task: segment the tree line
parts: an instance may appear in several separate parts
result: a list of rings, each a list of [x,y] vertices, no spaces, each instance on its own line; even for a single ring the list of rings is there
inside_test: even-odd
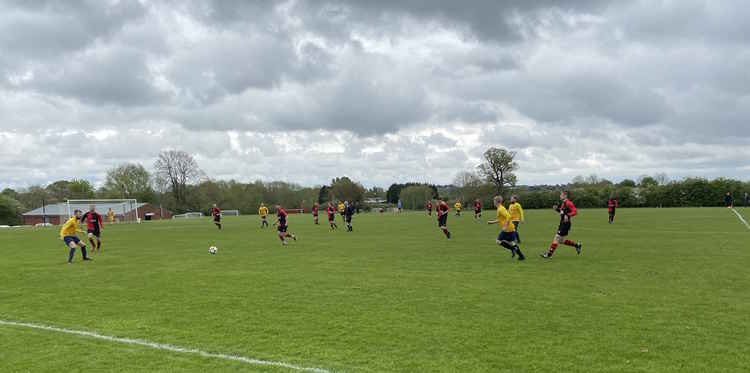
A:
[[[223,209],[238,209],[244,214],[257,212],[258,205],[262,202],[270,206],[278,204],[290,209],[310,209],[315,202],[324,206],[329,201],[345,200],[359,203],[364,210],[384,205],[363,203],[366,198],[385,199],[387,204],[395,204],[400,200],[406,209],[424,209],[427,200],[443,199],[449,201],[459,200],[468,205],[477,198],[487,208],[491,208],[493,197],[498,194],[518,196],[525,208],[547,208],[558,202],[559,190],[569,190],[577,205],[582,208],[594,208],[605,207],[609,196],[616,196],[621,207],[678,207],[721,206],[728,191],[741,205],[744,193],[750,192],[750,183],[724,178],[713,179],[693,178],[672,181],[664,174],[640,177],[638,181],[627,179],[617,183],[591,176],[577,176],[570,183],[557,185],[517,186],[515,153],[501,148],[490,148],[484,153],[482,162],[472,170],[459,172],[450,185],[435,185],[423,183],[394,183],[386,190],[376,187],[367,190],[359,183],[345,176],[335,178],[327,185],[308,187],[282,181],[262,182],[217,181],[208,178],[191,155],[185,152],[172,150],[160,152],[153,165],[153,172],[149,172],[143,165],[130,163],[119,165],[107,171],[104,184],[96,189],[88,180],[78,179],[56,181],[45,186],[36,185],[18,191],[8,188],[0,192],[0,224],[20,224],[22,213],[40,207],[42,203],[51,204],[72,199],[120,199],[131,198],[163,207],[175,213],[200,211],[207,214],[213,202]]]
[[[8,187],[0,193],[0,224],[16,225],[22,223],[21,214],[39,207],[72,199],[132,199],[164,207],[174,213],[201,212],[208,214],[213,203],[224,209],[237,209],[244,213],[256,213],[260,202],[270,206],[278,204],[290,209],[310,209],[314,203],[343,200],[362,203],[366,192],[363,186],[347,177],[336,177],[329,185],[308,187],[282,181],[262,182],[217,181],[208,178],[191,155],[182,151],[169,150],[161,152],[153,164],[153,172],[149,172],[143,165],[130,163],[119,165],[107,171],[104,184],[96,189],[89,181],[81,179],[55,181],[45,186],[37,185],[17,191]]]

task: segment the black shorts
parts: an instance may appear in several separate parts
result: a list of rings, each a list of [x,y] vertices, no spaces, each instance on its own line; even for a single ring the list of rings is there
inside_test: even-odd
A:
[[[515,232],[509,232],[501,231],[498,236],[497,240],[500,241],[504,241],[511,242],[515,240]]]
[[[96,237],[99,238],[100,238],[101,234],[100,232],[100,228],[97,226],[93,229],[87,229],[87,233],[91,234]]]
[[[447,222],[448,214],[443,214],[442,216],[438,217],[438,226],[443,227],[443,226],[447,226]]]
[[[558,228],[557,234],[562,237],[567,237],[571,228],[571,222],[561,222]]]
[[[345,219],[346,223],[351,223],[352,219],[352,217],[350,216],[346,216]]]
[[[214,218],[214,222],[218,223],[219,222],[221,221],[221,215],[215,215]]]
[[[279,225],[277,229],[279,231],[277,232],[285,233],[287,232],[288,226],[284,225]]]
[[[333,222],[335,219],[335,215],[329,215],[328,218],[329,222]]]
[[[610,216],[614,216],[615,214],[616,209],[613,208],[613,209],[609,211],[609,214]]]

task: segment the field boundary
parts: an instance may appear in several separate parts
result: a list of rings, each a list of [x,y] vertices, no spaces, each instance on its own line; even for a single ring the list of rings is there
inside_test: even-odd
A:
[[[750,225],[744,218],[736,209],[732,208],[731,210],[732,210],[741,222],[745,225],[748,230],[750,230]]]
[[[285,362],[265,360],[235,355],[209,352],[193,348],[182,347],[173,345],[153,342],[145,340],[111,336],[100,334],[95,332],[62,328],[53,326],[33,323],[10,321],[0,319],[0,325],[23,328],[40,330],[79,336],[85,337],[123,344],[136,345],[166,351],[177,353],[197,355],[203,357],[239,362],[250,365],[260,366],[279,367],[302,372],[325,373],[334,373],[328,369],[313,367],[305,367]]]

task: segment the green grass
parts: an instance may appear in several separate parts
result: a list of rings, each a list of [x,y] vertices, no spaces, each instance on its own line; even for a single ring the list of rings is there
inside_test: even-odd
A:
[[[518,263],[494,243],[498,227],[475,223],[470,216],[448,218],[454,238],[446,241],[432,219],[420,214],[355,216],[355,233],[329,232],[326,225],[314,226],[309,216],[291,216],[290,227],[301,239],[282,249],[272,230],[259,230],[257,217],[226,218],[224,231],[218,233],[208,219],[104,227],[105,250],[90,263],[65,264],[68,255],[54,228],[0,230],[0,319],[36,323],[243,356],[349,372],[745,372],[750,365],[750,233],[728,209],[620,209],[614,226],[606,223],[606,210],[585,210],[574,220],[571,238],[584,241],[584,254],[578,257],[570,247],[560,247],[552,261],[543,261],[537,254],[546,249],[555,231],[557,217],[550,211],[529,211],[521,232],[527,262]],[[0,372],[146,371],[281,372],[285,369],[261,367],[45,331],[0,325]],[[220,247],[215,257],[206,252],[210,244]]]

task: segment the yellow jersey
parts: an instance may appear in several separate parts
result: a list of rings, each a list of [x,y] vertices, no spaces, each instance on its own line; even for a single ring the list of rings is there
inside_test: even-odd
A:
[[[66,221],[61,229],[60,233],[60,237],[63,238],[67,236],[75,236],[77,232],[81,232],[78,228],[78,219],[74,216],[72,217]]]
[[[338,204],[338,211],[341,213],[343,213],[345,209],[345,205],[343,203],[339,203],[341,204]]]
[[[497,209],[497,222],[500,226],[504,232],[515,232],[515,227],[512,223],[510,214],[506,208],[502,205],[499,205]],[[503,228],[507,222],[507,226],[504,230]]]
[[[268,208],[265,206],[261,206],[258,211],[259,215],[262,217],[266,217],[268,214]]]
[[[108,219],[110,223],[114,222],[114,213],[113,211],[109,211],[107,215],[108,217]]]
[[[516,203],[511,203],[509,206],[509,212],[511,216],[511,220],[515,222],[516,221],[524,221],[524,215],[522,207],[519,202],[514,202]]]
[[[461,211],[462,205],[462,204],[458,202],[454,204],[456,205],[454,206],[457,211]]]

